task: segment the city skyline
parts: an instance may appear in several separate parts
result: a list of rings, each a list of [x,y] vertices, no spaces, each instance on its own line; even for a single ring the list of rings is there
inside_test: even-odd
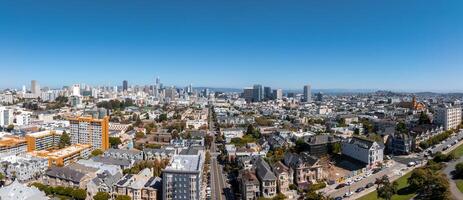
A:
[[[305,2],[285,3],[270,1],[263,5],[256,2],[245,1],[223,2],[182,2],[183,6],[166,2],[113,2],[109,5],[92,1],[68,2],[56,2],[52,1],[22,5],[18,2],[1,2],[0,16],[4,31],[0,32],[1,71],[6,75],[0,81],[0,88],[20,87],[32,79],[38,79],[45,86],[56,87],[81,82],[93,85],[113,85],[123,80],[136,84],[147,84],[153,82],[154,75],[162,77],[167,85],[193,85],[205,87],[220,87],[243,88],[257,83],[274,87],[292,89],[309,82],[316,88],[409,90],[414,91],[461,91],[463,83],[458,80],[462,71],[463,34],[461,16],[462,1],[433,2],[413,1],[375,2],[358,0],[349,2]]]

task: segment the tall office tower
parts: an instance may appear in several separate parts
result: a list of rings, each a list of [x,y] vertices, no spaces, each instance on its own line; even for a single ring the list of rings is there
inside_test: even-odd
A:
[[[126,80],[124,80],[122,85],[123,89],[123,91],[127,91],[128,89],[128,81]]]
[[[254,102],[258,102],[262,101],[264,96],[263,92],[263,88],[262,85],[258,84],[257,84],[253,86],[253,100]]]
[[[282,89],[275,89],[277,90],[273,90],[273,95],[274,99],[279,100],[281,100],[283,96],[283,92]]]
[[[320,102],[324,101],[323,100],[323,93],[319,92],[318,92],[316,96],[316,100]]]
[[[203,95],[202,93],[203,97],[208,97],[210,93],[209,89],[207,88],[203,89],[203,93],[202,91]]]
[[[441,125],[443,125],[445,130],[455,129],[461,124],[462,120],[462,111],[460,106],[456,106],[444,105],[445,106],[441,106],[436,109],[436,122]]]
[[[246,87],[248,88],[244,88],[243,91],[242,97],[244,98],[246,102],[252,102],[253,96],[253,88],[251,87]]]
[[[305,85],[303,88],[303,97],[302,101],[305,102],[311,102],[311,86],[309,85]]]
[[[22,87],[22,93],[25,94],[26,94],[27,90],[26,92],[26,86],[24,84]]]
[[[170,88],[166,88],[165,91],[165,96],[166,98],[175,99],[176,96],[177,98],[177,92],[175,87],[168,87]]]
[[[80,96],[80,85],[78,84],[74,84],[72,87],[72,95],[75,96]]]
[[[93,150],[97,149],[106,150],[109,148],[109,116],[106,116],[101,119],[97,119],[92,117],[81,117],[69,119],[71,132],[70,131],[71,141],[72,144],[87,144],[92,146],[91,149]]]
[[[265,100],[269,100],[273,99],[273,97],[271,87],[264,87],[264,98]]]
[[[31,83],[31,93],[35,95],[33,96],[39,96],[40,94],[39,95],[40,91],[40,87],[37,82],[36,80],[32,80]]]
[[[201,199],[202,187],[202,179],[204,160],[204,156],[201,152],[196,155],[174,155],[170,164],[162,172],[162,198],[160,199],[167,200],[186,199],[193,200],[197,200]]]
[[[192,93],[193,91],[193,89],[192,84],[188,84],[190,85],[187,87],[187,93]]]

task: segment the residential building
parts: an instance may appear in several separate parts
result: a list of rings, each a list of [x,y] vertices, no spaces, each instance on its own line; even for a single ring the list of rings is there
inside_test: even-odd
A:
[[[83,173],[69,167],[59,167],[53,166],[48,169],[45,174],[42,178],[42,182],[47,185],[54,186],[73,187],[85,189],[87,184],[91,179],[92,178]]]
[[[308,184],[315,183],[324,179],[326,176],[323,171],[322,167],[319,163],[319,159],[315,157],[310,155],[306,152],[301,152],[303,153],[298,154],[287,152],[284,156],[284,164],[290,168],[290,174],[293,174],[293,179],[295,184],[300,188],[306,188]]]
[[[24,184],[22,184],[17,181],[13,181],[13,183],[7,186],[1,187],[0,190],[0,199],[5,200],[47,200],[49,199],[44,192],[40,190],[33,186],[29,187]]]
[[[277,192],[277,178],[268,164],[263,158],[259,157],[258,157],[256,161],[256,173],[260,183],[260,189],[261,195],[265,198],[272,198],[276,196]]]
[[[44,158],[40,158],[34,157],[30,155],[24,154],[19,155],[1,155],[0,160],[1,166],[0,164],[1,173],[10,179],[14,178],[17,180],[22,182],[34,179],[34,178],[38,177],[44,173],[48,167],[48,160]]]
[[[0,138],[0,154],[10,154],[17,155],[15,154],[25,153],[27,149],[27,143],[25,139],[21,137],[13,136],[7,136]]]
[[[27,142],[27,151],[30,152],[34,151],[47,150],[53,148],[58,147],[61,135],[62,135],[62,131],[47,130],[45,131],[38,132],[26,134],[25,138]]]
[[[367,164],[368,167],[371,167],[383,161],[384,148],[385,148],[383,144],[363,138],[357,137],[352,137],[342,142],[342,155],[344,155]]]
[[[97,149],[106,150],[109,148],[109,116],[106,116],[101,119],[96,119],[92,117],[82,117],[74,118],[70,119],[70,126],[71,134],[70,132],[71,140],[71,144],[87,144],[91,145],[91,149],[93,150]]]
[[[293,183],[293,174],[291,174],[291,172],[289,168],[280,161],[279,161],[272,166],[273,171],[277,178],[277,186],[278,190],[280,193],[285,194],[289,191],[289,185]]]
[[[163,183],[162,190],[163,200],[172,200],[181,199],[198,200],[203,198],[201,193],[202,189],[202,182],[204,159],[204,155],[200,153],[196,155],[175,155],[172,160],[172,161],[162,172],[163,176],[162,179]]]
[[[129,196],[133,200],[157,200],[161,189],[162,182],[161,178],[157,177],[153,177],[153,172],[149,168],[145,168],[135,175],[131,174],[127,174],[118,181],[114,186],[114,192],[118,195],[125,195]]]
[[[441,106],[436,109],[436,122],[444,127],[445,130],[456,129],[462,122],[462,109],[460,106],[456,106],[444,105],[445,106]]]
[[[8,125],[12,125],[13,123],[14,118],[13,117],[13,109],[12,109],[8,107],[0,107],[0,126],[5,127],[5,129]]]
[[[40,151],[36,151],[30,152],[31,155],[48,159],[48,164],[50,167],[53,166],[65,166],[76,161],[81,158],[87,158],[90,154],[90,145],[80,144],[76,144],[72,145],[56,151],[48,151],[44,150]]]
[[[245,200],[255,200],[259,198],[260,196],[260,185],[259,181],[256,176],[254,170],[246,169],[242,169],[244,170],[239,171],[238,180],[242,199]]]
[[[142,151],[135,149],[108,149],[108,150],[104,152],[103,156],[106,157],[110,157],[118,159],[123,159],[132,160],[136,161],[143,160],[143,151]]]
[[[333,147],[336,143],[340,144],[340,140],[331,135],[314,135],[305,138],[305,142],[307,143],[308,149],[307,149],[309,154],[313,156],[319,157],[327,154],[332,152]]]

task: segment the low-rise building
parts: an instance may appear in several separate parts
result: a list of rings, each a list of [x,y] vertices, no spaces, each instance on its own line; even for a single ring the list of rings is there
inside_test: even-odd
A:
[[[344,155],[367,164],[368,167],[371,167],[383,161],[384,145],[380,143],[363,138],[356,137],[352,137],[342,142],[342,155]]]
[[[27,143],[27,151],[30,152],[34,151],[47,150],[53,148],[58,147],[61,135],[62,135],[62,131],[47,130],[45,131],[38,132],[32,133],[30,133],[25,136]]]
[[[256,161],[256,173],[260,183],[260,189],[261,195],[265,198],[272,198],[276,196],[277,192],[277,178],[268,164],[265,160],[260,157],[258,157]]]
[[[5,200],[47,200],[49,199],[43,191],[41,191],[35,187],[29,187],[16,181],[15,180],[12,184],[0,188],[0,199]]]
[[[40,158],[34,157],[30,155],[24,154],[19,155],[10,155],[4,156],[3,154],[0,158],[1,162],[0,168],[3,174],[10,179],[15,178],[19,181],[23,182],[24,181],[32,180],[39,177],[39,176],[43,175],[48,167],[48,160],[44,158]]]
[[[14,136],[7,136],[0,138],[0,154],[12,154],[16,155],[21,153],[25,153],[27,149],[27,143],[25,139],[20,137]]]
[[[136,174],[128,174],[121,178],[114,186],[114,192],[118,195],[126,195],[130,197],[134,200],[157,200],[159,196],[161,189],[162,182],[161,178],[157,177],[152,177],[153,173],[150,169],[146,168]]]
[[[260,184],[253,170],[248,169],[244,169],[239,172],[238,179],[241,195],[243,200],[255,200],[259,198],[260,196]]]

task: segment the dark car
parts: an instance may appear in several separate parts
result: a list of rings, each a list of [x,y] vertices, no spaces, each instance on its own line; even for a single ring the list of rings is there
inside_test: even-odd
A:
[[[365,188],[369,188],[374,186],[374,183],[368,183],[365,187]]]
[[[333,199],[335,200],[342,200],[344,198],[340,197],[336,197],[336,198]]]
[[[361,187],[357,189],[356,192],[356,193],[360,193],[360,192],[364,191],[365,188]]]
[[[335,189],[339,189],[344,187],[347,185],[344,183],[339,184],[338,187],[337,185]]]
[[[376,168],[372,170],[374,171],[371,173],[375,174],[381,171],[381,169],[380,168]]]

